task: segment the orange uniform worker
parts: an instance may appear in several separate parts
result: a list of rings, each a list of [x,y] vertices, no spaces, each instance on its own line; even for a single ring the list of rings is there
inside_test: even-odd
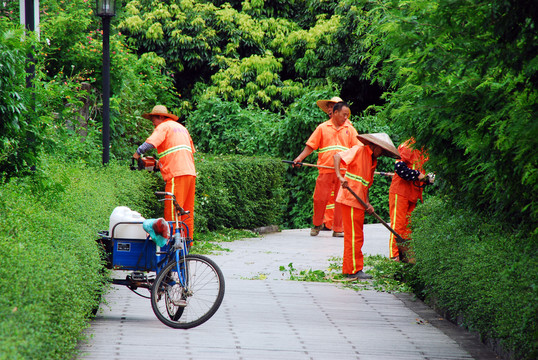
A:
[[[365,145],[357,145],[346,151],[340,152],[334,155],[335,172],[343,188],[339,192],[336,199],[337,205],[341,203],[344,229],[344,248],[342,272],[351,280],[358,279],[370,279],[372,276],[363,272],[363,257],[362,248],[364,241],[363,227],[365,211],[371,214],[375,211],[369,201],[369,189],[372,185],[374,178],[374,172],[377,165],[377,158],[382,155],[397,158],[399,155],[388,135],[384,133],[358,135],[358,139]],[[367,205],[367,209],[359,202],[351,192],[345,189],[350,187]],[[345,164],[347,171],[343,177],[340,171],[341,162]]]
[[[317,165],[333,167],[333,155],[338,152],[346,150],[359,143],[357,137],[358,133],[353,126],[348,120],[350,113],[349,106],[344,102],[340,102],[334,105],[331,118],[317,127],[308,140],[304,149],[294,161],[295,163],[300,162],[315,150],[319,150]],[[314,228],[311,229],[310,236],[317,236],[321,229],[326,206],[332,191],[333,191],[337,197],[340,186],[340,184],[333,169],[319,168],[319,172],[313,197],[314,209],[313,222]],[[338,237],[344,237],[343,230],[341,209],[340,205],[336,203],[334,212],[333,229],[333,236]]]
[[[160,170],[164,181],[166,182],[165,191],[170,192],[174,194],[179,205],[185,210],[191,213],[183,216],[180,220],[185,222],[189,229],[188,237],[192,239],[194,228],[194,221],[193,217],[195,194],[195,186],[196,174],[193,154],[195,151],[191,137],[188,131],[184,126],[177,122],[178,117],[168,113],[167,107],[160,105],[156,105],[153,109],[151,113],[144,114],[143,117],[151,120],[155,128],[153,132],[137,150],[133,156],[136,160],[144,153],[152,148],[156,148],[158,153]],[[164,216],[165,220],[170,221],[175,221],[176,214],[173,205],[171,201],[165,201]]]
[[[409,222],[411,214],[415,208],[418,200],[422,200],[423,187],[418,186],[417,181],[423,180],[426,176],[423,167],[428,158],[427,154],[423,151],[411,148],[415,141],[411,138],[398,147],[400,158],[395,164],[395,171],[389,191],[389,202],[390,220],[392,228],[404,239],[409,239],[410,235]],[[406,254],[400,254],[395,236],[391,232],[389,242],[390,259],[398,261]]]

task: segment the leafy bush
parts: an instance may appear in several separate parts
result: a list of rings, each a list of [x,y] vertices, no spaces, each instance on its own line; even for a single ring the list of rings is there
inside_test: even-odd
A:
[[[136,46],[138,53],[154,52],[166,60],[166,70],[175,74],[175,85],[183,94],[182,111],[195,109],[197,101],[213,98],[236,102],[243,107],[254,105],[282,114],[294,100],[311,89],[339,84],[345,91],[346,97],[355,101],[358,111],[379,102],[380,89],[363,76],[361,37],[356,35],[356,23],[368,23],[370,19],[361,19],[362,9],[355,1],[342,0],[334,2],[306,1],[185,1],[155,2],[146,0],[126,1],[124,18],[118,27],[127,37],[130,44]]]
[[[44,15],[41,25],[41,40],[38,44],[40,77],[36,85],[37,94],[45,92],[48,96],[41,99],[42,106],[38,108],[38,116],[51,117],[55,112],[65,116],[66,109],[71,112],[70,117],[60,116],[63,121],[67,121],[80,133],[93,133],[101,131],[102,41],[101,19],[92,12],[96,2],[78,0],[69,2],[46,1],[41,4],[44,10]],[[115,31],[115,24],[123,16],[121,12],[112,21],[110,39],[110,83],[111,87],[110,118],[111,157],[123,158],[132,155],[136,146],[150,133],[151,123],[140,118],[141,113],[149,112],[157,103],[165,104],[173,113],[179,97],[172,84],[173,77],[164,70],[165,60],[150,52],[138,56],[127,46],[125,37]],[[59,89],[63,85],[68,86],[72,93],[68,94],[63,91],[55,92],[42,88]],[[92,143],[95,148],[102,150],[100,142]]]
[[[27,54],[30,54],[31,41],[20,41],[24,34],[21,28],[8,22],[6,18],[0,17],[0,64],[0,114],[0,183],[17,173],[28,171],[29,167],[35,164],[35,150],[39,143],[39,138],[35,119],[24,117],[30,105],[26,85],[26,66]]]
[[[201,232],[224,228],[251,229],[262,226],[280,224],[282,215],[282,183],[284,167],[280,161],[266,157],[214,156],[197,153],[196,158],[197,175],[195,213],[195,228],[197,232]]]
[[[70,358],[92,311],[98,305],[99,296],[106,278],[102,268],[101,255],[95,241],[98,229],[108,229],[108,219],[114,207],[124,205],[146,214],[151,212],[152,194],[146,190],[154,185],[154,179],[141,172],[130,172],[126,167],[113,164],[105,168],[88,167],[81,162],[64,163],[51,157],[45,157],[33,177],[15,178],[0,187],[0,257],[2,261],[0,273],[0,352],[3,358],[34,359],[37,355],[41,358]]]
[[[278,154],[278,148],[273,145],[281,118],[279,115],[255,108],[241,108],[238,103],[224,101],[217,98],[199,102],[197,110],[190,114],[187,119],[187,126],[198,151],[220,155],[233,154],[251,156],[257,155],[270,156]]]
[[[536,34],[537,19],[535,8],[528,2],[482,1],[437,1],[423,0],[404,3],[384,0],[368,3],[368,15],[374,21],[357,30],[365,34],[364,41],[367,51],[363,53],[377,79],[389,88],[385,95],[387,102],[381,115],[391,120],[400,133],[415,137],[419,146],[425,145],[430,151],[432,165],[444,180],[444,192],[457,201],[464,202],[470,207],[484,209],[487,214],[516,225],[526,223],[531,232],[538,221],[538,203],[535,195],[538,191],[538,154],[535,149],[537,135],[538,71],[535,51],[538,41]]]
[[[416,256],[416,264],[413,270],[423,288],[421,294],[428,301],[443,311],[453,320],[459,319],[462,325],[479,333],[484,341],[497,342],[515,359],[533,359],[537,355],[538,347],[538,288],[536,282],[538,274],[538,261],[534,251],[538,238],[527,239],[525,232],[484,217],[472,211],[463,209],[446,199],[433,197],[413,212],[413,246]]]

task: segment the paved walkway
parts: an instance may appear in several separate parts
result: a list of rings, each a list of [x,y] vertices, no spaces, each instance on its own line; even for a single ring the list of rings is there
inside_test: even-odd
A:
[[[305,359],[411,359],[465,359],[488,360],[497,358],[472,336],[443,319],[410,294],[390,294],[370,290],[356,291],[343,288],[340,284],[287,281],[289,274],[280,271],[279,267],[292,263],[296,270],[323,270],[329,267],[329,257],[341,257],[343,249],[342,239],[332,237],[330,232],[321,232],[318,237],[310,237],[308,228],[268,234],[261,238],[247,239],[223,244],[230,252],[210,256],[222,269],[226,282],[226,293],[221,307],[213,317],[199,327],[187,330],[176,330],[163,325],[153,314],[149,300],[137,296],[124,287],[113,287],[88,331],[89,340],[80,345],[80,359],[105,359],[109,360],[134,359],[243,359],[282,360]],[[366,225],[364,253],[388,255],[388,231],[381,225]]]

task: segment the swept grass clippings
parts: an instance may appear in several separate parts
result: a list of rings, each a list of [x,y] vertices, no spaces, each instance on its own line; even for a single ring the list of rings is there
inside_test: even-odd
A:
[[[191,253],[208,255],[215,254],[219,252],[229,252],[231,250],[222,246],[221,243],[231,242],[242,239],[259,237],[258,234],[249,230],[227,229],[221,229],[223,230],[205,232],[196,234],[197,235],[192,248],[191,249]]]
[[[295,281],[326,282],[331,282],[340,283],[344,286],[356,290],[374,290],[392,293],[393,292],[412,292],[411,287],[404,282],[404,278],[406,269],[409,265],[393,261],[380,255],[373,256],[364,256],[365,272],[373,276],[373,280],[347,282],[344,274],[342,274],[342,257],[336,257],[329,258],[329,265],[327,269],[323,270],[296,270],[292,262],[285,266],[280,266],[279,270],[289,274],[289,279]]]

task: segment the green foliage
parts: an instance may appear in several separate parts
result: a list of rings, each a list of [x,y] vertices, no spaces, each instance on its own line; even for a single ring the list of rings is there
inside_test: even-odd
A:
[[[355,33],[355,19],[362,15],[362,10],[345,2],[293,1],[245,1],[241,2],[176,0],[165,3],[146,0],[135,0],[127,2],[125,19],[119,25],[120,30],[127,35],[129,43],[138,49],[138,53],[154,52],[166,60],[167,70],[175,74],[175,85],[184,94],[182,110],[188,111],[195,108],[196,102],[215,97],[239,103],[244,107],[255,104],[261,108],[283,113],[292,102],[309,88],[338,84],[342,86],[348,99],[355,101],[358,111],[374,103],[378,103],[379,89],[362,76],[361,56],[350,50],[361,49],[361,43]]]
[[[281,116],[252,107],[242,109],[237,103],[223,101],[218,98],[204,100],[199,104],[197,110],[190,114],[187,120],[187,126],[198,151],[216,154],[233,154],[251,156],[259,155],[274,156],[278,154],[278,148],[273,146]]]
[[[71,106],[71,113],[67,120],[74,123],[78,133],[84,137],[81,141],[89,141],[84,136],[85,132],[95,133],[101,131],[101,96],[103,51],[102,50],[102,30],[96,30],[101,24],[101,19],[93,13],[94,2],[77,0],[70,2],[45,1],[41,4],[45,15],[42,20],[41,29],[41,41],[38,45],[40,60],[41,75],[36,87],[50,87],[50,83],[56,83],[55,89],[59,90],[61,84],[68,85],[73,93],[67,95],[57,91],[48,91],[43,99],[48,106],[39,108],[38,116],[50,117],[53,112],[65,113],[65,105]],[[112,23],[110,38],[111,113],[110,118],[111,157],[128,158],[151,131],[151,123],[141,119],[140,115],[151,110],[156,103],[165,104],[173,113],[179,97],[173,86],[171,74],[164,70],[165,60],[150,52],[137,56],[126,46],[124,37],[115,31]],[[100,142],[89,140],[90,145],[102,152]]]
[[[230,251],[229,249],[222,247],[222,242],[231,242],[242,239],[258,237],[258,235],[250,230],[230,229],[225,228],[217,231],[208,231],[201,233],[197,232],[196,240],[189,253],[198,254],[213,254],[222,251]]]
[[[513,358],[522,359],[531,359],[538,349],[536,344],[538,304],[538,292],[536,282],[538,275],[538,262],[534,252],[538,237],[528,238],[524,231],[500,224],[490,218],[483,217],[472,211],[465,210],[444,198],[431,198],[413,213],[413,238],[412,242],[416,257],[415,273],[423,288],[422,295],[454,320],[460,318],[465,326],[479,333],[483,339],[500,340],[505,350],[513,352]]]
[[[407,265],[402,263],[392,261],[381,255],[364,257],[365,272],[373,276],[372,281],[346,282],[344,286],[358,291],[360,290],[369,289],[386,292],[408,292],[412,290],[403,280]],[[286,266],[279,266],[280,272],[288,272],[290,280],[298,281],[321,282],[341,282],[345,280],[345,276],[342,272],[342,257],[329,258],[329,265],[327,269],[323,270],[299,270],[294,267],[293,263],[290,263]]]
[[[38,126],[37,130],[42,140],[42,148],[45,152],[60,154],[66,161],[83,159],[87,162],[95,165],[100,163],[102,150],[100,126],[94,117],[85,118],[81,112],[86,99],[95,100],[95,94],[91,94],[88,90],[83,90],[80,81],[74,76],[66,77],[62,74],[58,74],[45,81],[46,76],[41,72],[37,70],[34,84],[33,93],[36,107],[26,116],[38,118]]]
[[[151,122],[141,117],[142,114],[150,112],[156,104],[165,105],[171,113],[177,114],[181,113],[178,107],[180,94],[176,92],[173,86],[173,76],[165,70],[165,61],[153,53],[144,54],[138,57],[127,50],[122,51],[120,47],[113,56],[111,72],[117,74],[118,78],[110,80],[116,85],[112,88],[113,94],[111,101],[111,152],[119,159],[129,159],[140,144],[150,135],[153,130]],[[118,47],[123,46],[118,40]]]
[[[283,272],[288,272],[290,280],[300,281],[319,282],[330,282],[331,280],[326,274],[323,270],[311,270],[313,269],[299,271],[293,267],[293,263],[289,263],[287,267],[281,266],[280,265],[279,270]]]
[[[195,158],[198,175],[196,184],[195,221],[195,229],[199,232],[218,230],[223,228],[252,229],[262,226],[277,224],[281,223],[282,213],[282,182],[284,167],[278,160],[266,157],[218,156],[211,156],[197,153]]]
[[[219,70],[216,74],[211,77],[211,83],[209,86],[203,85],[197,94],[200,101],[217,97],[227,100],[233,100],[245,105],[256,105],[263,109],[268,109],[277,112],[282,111],[283,104],[290,104],[296,97],[301,95],[304,91],[301,83],[289,80],[282,81],[279,74],[282,67],[282,60],[276,59],[272,53],[266,52],[263,56],[257,55],[242,58],[241,60],[232,62],[225,68]]]
[[[8,183],[0,186],[0,257],[2,261],[0,273],[0,352],[5,359],[34,359],[37,353],[43,359],[70,358],[74,351],[93,309],[98,306],[100,295],[107,277],[102,270],[103,261],[96,243],[97,230],[107,228],[110,214],[115,206],[124,205],[145,213],[149,212],[147,187],[153,186],[154,181],[143,172],[130,172],[126,167],[113,164],[105,168],[90,168],[81,161],[67,163],[46,155],[42,160],[34,177],[14,178]]]
[[[428,1],[424,0],[397,4],[391,1],[380,1],[369,5],[369,17],[375,20],[365,36],[366,58],[377,79],[388,86],[391,91],[386,93],[387,104],[381,115],[390,119],[402,134],[415,137],[419,146],[427,146],[431,156],[431,163],[444,183],[444,192],[474,208],[479,208],[500,219],[510,221],[514,224],[526,223],[532,232],[532,224],[538,222],[538,204],[534,195],[538,190],[538,154],[534,150],[538,134],[537,109],[538,100],[536,54],[537,41],[535,9],[522,3],[499,1],[487,2],[449,1]]]
[[[4,18],[0,16],[0,51],[2,55],[0,60],[0,115],[0,182],[4,181],[18,172],[27,172],[31,165],[35,165],[35,159],[34,152],[39,143],[35,119],[25,117],[28,104],[26,85],[26,66],[27,54],[31,54],[30,47],[31,41],[20,41],[24,35],[22,29],[12,24]]]
[[[393,261],[381,255],[376,255],[372,256],[364,256],[364,266],[368,273],[373,276],[371,283],[372,287],[378,291],[391,292],[411,292],[412,288],[405,282],[409,265],[399,262]]]

